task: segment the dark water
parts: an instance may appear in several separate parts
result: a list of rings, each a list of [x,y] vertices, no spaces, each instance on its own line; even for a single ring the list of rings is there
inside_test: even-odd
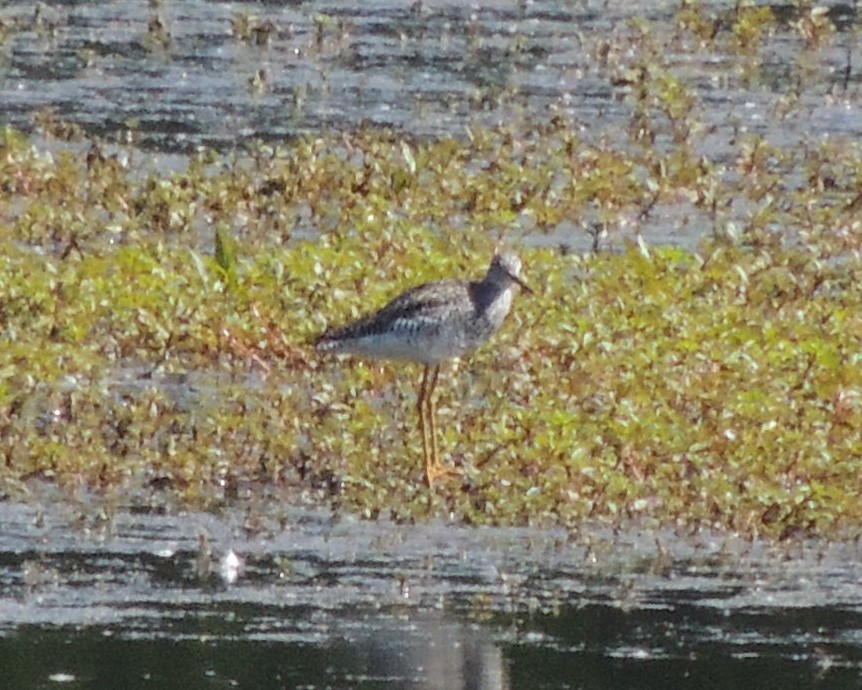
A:
[[[859,544],[800,543],[772,546],[702,535],[685,536],[647,531],[617,535],[594,528],[578,535],[527,529],[478,529],[447,525],[403,526],[335,518],[326,511],[305,508],[233,509],[223,515],[132,513],[87,502],[79,504],[0,505],[0,650],[6,687],[177,688],[202,687],[357,688],[796,687],[858,683],[862,669],[862,591],[858,574]],[[225,566],[227,552],[235,555],[241,568],[235,578]]]

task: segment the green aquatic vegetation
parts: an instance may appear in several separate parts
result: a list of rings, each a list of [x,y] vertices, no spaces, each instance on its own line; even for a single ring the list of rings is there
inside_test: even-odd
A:
[[[763,7],[750,6],[746,7],[738,7],[734,19],[731,30],[735,43],[735,47],[738,53],[745,55],[756,55],[766,34],[775,29],[775,17],[770,7]]]
[[[729,54],[755,58],[755,62],[759,62],[759,52],[766,34],[776,28],[777,20],[771,7],[757,6],[752,3],[737,3],[732,9],[708,7],[693,0],[684,0],[674,18],[677,31],[682,37],[691,36],[697,39],[701,47],[717,51],[725,51]]]
[[[43,150],[12,129],[0,135],[0,311],[5,337],[0,353],[0,487],[13,496],[38,479],[103,491],[125,491],[143,501],[165,492],[185,502],[214,507],[276,485],[291,499],[324,501],[361,515],[414,521],[439,516],[479,524],[561,524],[575,529],[586,521],[658,523],[775,536],[858,533],[862,413],[859,189],[862,179],[860,147],[830,142],[789,150],[763,136],[740,134],[729,166],[697,153],[698,107],[681,81],[659,63],[630,95],[634,118],[663,141],[662,147],[585,141],[563,117],[523,130],[513,126],[471,130],[466,140],[417,141],[374,129],[261,145],[225,156],[203,151],[171,172],[147,170],[146,157],[90,142]],[[480,274],[499,238],[517,246],[537,296],[520,295],[500,333],[474,356],[444,371],[438,402],[441,452],[455,472],[429,491],[423,484],[414,381],[419,367],[321,357],[307,343],[325,328],[378,306],[409,285],[453,275]],[[663,204],[734,228],[693,250],[651,247],[612,230],[611,242],[623,251],[581,256],[549,243],[542,234],[591,214],[611,230],[625,216],[634,228]]]
[[[835,27],[829,16],[829,8],[811,3],[800,3],[799,15],[794,27],[804,42],[806,49],[815,50],[821,48],[835,32]]]
[[[819,531],[858,520],[859,395],[858,340],[845,337],[852,321],[843,294],[860,301],[851,284],[828,294],[786,288],[793,276],[828,284],[847,269],[810,267],[790,251],[764,256],[716,245],[703,257],[676,250],[576,258],[535,250],[524,257],[544,283],[543,295],[521,300],[496,342],[447,376],[440,397],[441,444],[460,473],[430,493],[421,486],[410,367],[321,360],[304,345],[323,313],[335,320],[355,314],[358,300],[381,301],[387,296],[372,278],[399,270],[394,262],[369,265],[367,245],[342,241],[337,251],[309,243],[243,258],[235,292],[225,293],[216,262],[190,262],[187,248],[126,248],[109,259],[90,257],[57,265],[23,252],[7,255],[0,288],[12,346],[2,353],[5,477],[7,483],[37,476],[96,486],[140,482],[171,488],[192,501],[224,501],[262,482],[282,482],[336,498],[344,509],[411,520],[441,509],[469,522],[537,524],[642,518],[778,535],[788,530]],[[399,255],[421,280],[451,259],[419,228],[406,240]],[[129,379],[116,368],[131,361],[141,368]]]
[[[689,34],[697,38],[702,46],[711,46],[721,26],[721,22],[719,18],[708,15],[700,3],[693,0],[683,0],[674,17],[674,22],[678,33]]]

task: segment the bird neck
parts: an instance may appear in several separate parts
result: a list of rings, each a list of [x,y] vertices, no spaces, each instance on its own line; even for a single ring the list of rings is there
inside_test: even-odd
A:
[[[470,290],[473,303],[476,307],[477,311],[482,312],[486,311],[496,300],[508,290],[510,286],[502,284],[497,281],[486,279],[479,281],[475,281],[471,283]]]

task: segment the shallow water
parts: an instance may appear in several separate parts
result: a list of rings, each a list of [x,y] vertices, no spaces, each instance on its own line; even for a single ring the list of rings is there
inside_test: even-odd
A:
[[[857,9],[846,3],[824,3],[839,32],[816,49],[804,49],[793,5],[772,4],[780,25],[764,35],[755,67],[748,56],[721,53],[723,43],[699,50],[696,40],[675,38],[676,1],[640,4],[636,22],[631,3],[614,0],[510,0],[468,4],[455,0],[423,0],[413,3],[312,0],[305,2],[142,2],[107,0],[51,4],[12,3],[0,9],[0,121],[29,129],[46,118],[76,122],[90,135],[149,151],[143,167],[182,168],[184,160],[175,158],[203,146],[229,151],[255,140],[280,141],[321,131],[346,131],[365,124],[392,128],[407,137],[466,136],[470,128],[503,125],[526,131],[560,113],[571,120],[585,143],[628,147],[635,106],[627,70],[637,70],[637,21],[648,19],[657,41],[668,46],[667,67],[695,97],[693,153],[733,172],[740,135],[755,131],[780,148],[805,147],[826,139],[858,140],[862,133],[856,33]],[[707,214],[688,203],[659,203],[645,219],[620,217],[610,236],[694,248],[703,235],[716,230]],[[528,221],[521,229],[531,243],[561,245],[576,251],[590,251],[598,218],[569,219],[533,238]],[[671,146],[671,125],[657,130],[655,147]],[[750,208],[726,209],[727,223],[742,222]],[[703,2],[701,6],[732,14],[735,2]]]
[[[0,17],[9,28],[0,46],[0,121],[27,128],[35,112],[48,107],[59,117],[81,124],[86,130],[164,151],[189,151],[203,144],[225,150],[254,137],[278,141],[302,133],[349,129],[364,123],[393,127],[410,135],[465,135],[467,126],[540,121],[562,111],[576,118],[586,138],[624,132],[630,115],[629,86],[618,78],[628,59],[603,64],[596,54],[631,40],[631,4],[617,0],[500,1],[469,5],[453,0],[429,0],[412,4],[378,0],[363,3],[316,0],[305,2],[221,2],[143,3],[126,0],[42,5],[37,13],[28,2],[0,7]],[[809,136],[858,136],[862,131],[858,108],[859,73],[852,66],[856,12],[849,4],[825,3],[840,30],[839,37],[800,57],[800,37],[791,29],[796,17],[790,5],[773,5],[784,24],[764,38],[762,67],[744,72],[748,60],[711,50],[667,54],[670,67],[699,99],[706,128],[701,138],[704,148],[718,153],[730,134],[753,129],[792,141]],[[671,35],[678,2],[653,2],[640,7],[637,17],[654,21]],[[799,98],[798,116],[780,117],[772,110],[782,93]],[[268,29],[259,40],[237,28],[243,19]],[[705,2],[701,6],[732,11],[733,3]],[[157,19],[165,34],[150,29]]]
[[[0,504],[0,650],[8,687],[46,687],[68,681],[74,688],[201,687],[523,688],[612,687],[801,687],[857,681],[862,669],[862,595],[858,574],[859,544],[800,543],[772,546],[702,535],[686,537],[649,531],[618,534],[587,528],[578,535],[530,529],[479,529],[448,525],[406,526],[339,518],[319,509],[234,507],[223,515],[94,509],[91,499],[76,506],[69,503]],[[240,566],[236,579],[225,567],[225,554],[234,553]]]
[[[304,132],[348,128],[364,122],[404,129],[416,135],[463,133],[467,122],[491,124],[504,121],[525,109],[538,114],[576,94],[582,114],[605,112],[612,101],[609,87],[590,72],[581,32],[607,30],[627,18],[627,4],[612,2],[490,2],[480,6],[445,0],[418,3],[366,2],[204,2],[164,3],[154,8],[139,2],[117,1],[69,3],[46,8],[35,18],[32,5],[7,6],[0,15],[17,23],[4,45],[6,58],[0,98],[2,119],[25,125],[34,109],[52,107],[59,116],[84,124],[89,130],[111,135],[130,127],[147,147],[186,151],[201,143],[222,148],[251,137],[280,138]],[[270,30],[245,37],[234,28],[243,16],[260,25],[271,24]],[[163,42],[149,28],[157,16],[170,38]],[[658,3],[652,17],[670,17],[668,6]]]

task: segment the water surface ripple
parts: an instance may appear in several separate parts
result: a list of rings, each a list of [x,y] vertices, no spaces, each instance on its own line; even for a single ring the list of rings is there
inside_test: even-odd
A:
[[[351,129],[365,123],[395,128],[410,135],[465,135],[468,127],[537,122],[564,113],[583,125],[585,137],[624,134],[633,110],[626,69],[637,69],[636,22],[653,21],[653,31],[665,29],[668,67],[701,102],[704,148],[715,158],[713,147],[746,128],[800,141],[810,135],[860,136],[862,122],[853,108],[860,79],[855,69],[847,73],[855,9],[836,3],[829,16],[848,37],[839,36],[816,51],[802,54],[792,6],[774,5],[782,24],[764,37],[756,69],[747,55],[724,54],[721,42],[708,49],[683,48],[674,31],[678,2],[659,2],[635,5],[617,0],[582,0],[566,2],[494,0],[477,5],[453,0],[424,0],[414,3],[313,0],[306,2],[220,2],[144,3],[127,0],[104,0],[97,2],[67,2],[49,6],[15,2],[0,7],[0,21],[7,34],[0,44],[0,121],[28,129],[36,112],[49,108],[55,116],[81,124],[89,132],[117,138],[130,131],[136,144],[168,151],[189,151],[202,144],[226,150],[247,139],[279,140],[316,131]],[[776,117],[782,94],[796,102],[799,117]],[[732,3],[703,3],[704,11],[734,12]]]
[[[688,537],[649,531],[618,534],[596,529],[573,536],[553,530],[471,528],[448,525],[408,526],[334,518],[328,511],[288,507],[263,519],[232,510],[224,516],[120,511],[96,519],[86,506],[0,504],[0,656],[14,659],[12,687],[39,687],[67,676],[93,687],[184,687],[229,683],[247,687],[292,687],[301,680],[308,687],[521,688],[607,687],[729,686],[744,678],[748,687],[801,687],[858,678],[862,666],[862,592],[858,575],[859,545],[849,543],[768,545],[700,535]],[[235,581],[224,572],[225,554],[234,553],[243,565]]]

